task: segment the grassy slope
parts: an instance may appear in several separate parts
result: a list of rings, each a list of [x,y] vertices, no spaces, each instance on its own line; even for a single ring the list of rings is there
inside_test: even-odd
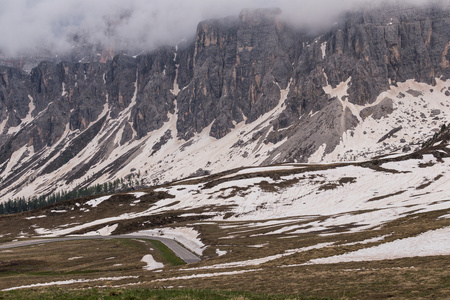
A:
[[[0,299],[90,299],[155,299],[170,299],[183,300],[188,299],[217,300],[233,299],[236,300],[260,300],[271,299],[278,300],[297,299],[299,300],[304,299],[317,300],[321,299],[325,300],[330,298],[295,295],[284,295],[264,294],[244,292],[232,291],[193,290],[154,289],[98,289],[76,290],[65,290],[58,288],[45,289],[29,291],[13,291],[0,293]]]

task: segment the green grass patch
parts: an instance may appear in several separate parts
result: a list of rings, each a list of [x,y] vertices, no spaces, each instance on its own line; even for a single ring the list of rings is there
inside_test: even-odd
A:
[[[59,288],[49,288],[47,289],[19,290],[0,293],[0,299],[106,299],[162,299],[191,300],[197,299],[206,300],[225,300],[229,299],[238,300],[263,300],[272,299],[276,300],[299,299],[305,300],[332,299],[326,298],[310,296],[292,295],[282,295],[262,294],[234,291],[193,290],[163,289],[94,289],[72,290],[67,290]]]
[[[151,243],[154,248],[159,251],[159,252],[164,260],[168,262],[172,265],[175,266],[182,265],[186,264],[182,259],[177,256],[166,246],[161,242],[159,241],[154,240],[150,240]]]

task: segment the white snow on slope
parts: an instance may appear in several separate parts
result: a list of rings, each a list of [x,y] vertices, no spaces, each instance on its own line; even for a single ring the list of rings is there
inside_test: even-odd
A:
[[[161,200],[145,211],[134,213],[127,213],[74,226],[70,228],[57,228],[51,229],[35,228],[37,234],[49,236],[65,235],[85,228],[122,220],[148,216],[173,210],[185,210],[213,206],[227,206],[227,209],[217,215],[213,220],[222,222],[226,213],[231,212],[232,216],[225,220],[228,222],[272,220],[254,226],[273,226],[286,224],[286,228],[279,228],[264,234],[298,234],[335,228],[336,226],[349,225],[349,232],[359,231],[375,227],[409,213],[430,211],[450,208],[450,180],[450,159],[446,158],[431,167],[420,168],[419,165],[429,163],[433,157],[425,155],[424,159],[410,160],[403,162],[382,164],[383,168],[399,171],[395,173],[379,171],[354,165],[339,165],[326,170],[306,171],[282,177],[277,181],[269,177],[258,177],[239,180],[228,180],[206,190],[202,184],[184,184],[158,189],[176,197]],[[164,228],[137,233],[139,234],[158,235],[179,239],[182,244],[193,243],[188,247],[200,254],[204,246],[198,238],[198,232],[190,228],[180,229]],[[275,192],[262,190],[259,184],[265,180],[268,184],[287,181],[288,180],[298,180],[297,182],[283,187]],[[305,216],[303,226],[291,224],[300,216]],[[438,175],[443,175],[418,191],[417,188]],[[337,184],[332,188],[322,188],[325,182]],[[252,226],[239,228],[234,235],[245,230],[250,230]],[[338,184],[342,178],[350,178],[352,182]],[[317,221],[313,216],[328,216],[325,220]],[[228,197],[232,193],[236,194],[232,197]]]
[[[226,136],[218,140],[209,136],[211,125],[193,137],[189,142],[177,139],[177,112],[168,115],[169,119],[160,129],[152,132],[140,140],[134,140],[123,145],[118,144],[102,161],[92,167],[86,176],[69,183],[60,183],[56,188],[68,190],[83,184],[88,177],[101,172],[118,157],[134,148],[140,149],[128,158],[122,168],[113,174],[106,174],[97,179],[93,184],[108,182],[129,175],[132,169],[139,170],[143,178],[147,184],[157,184],[187,177],[200,168],[215,173],[245,165],[258,166],[269,157],[273,150],[282,145],[283,141],[275,145],[260,143],[252,140],[253,134],[264,128],[284,110],[284,102],[290,89],[290,85],[285,89],[280,89],[281,93],[279,103],[274,109],[250,124],[240,123]],[[367,107],[376,105],[387,96],[394,101],[394,112],[387,119],[375,120],[371,117],[367,118],[354,129],[345,133],[341,142],[331,154],[324,153],[325,147],[311,161],[334,161],[357,160],[401,150],[404,145],[412,143],[412,149],[435,129],[440,126],[442,121],[449,119],[450,111],[445,89],[450,86],[450,81],[436,80],[436,86],[418,83],[411,80],[391,87],[389,91],[380,94],[375,103],[365,106],[359,106],[349,103],[346,97],[350,78],[333,89],[330,85],[324,88],[327,93],[340,99],[344,107],[348,107],[358,117],[361,110]],[[133,101],[120,115],[117,119],[108,119],[101,131],[89,144],[86,149],[82,151],[62,168],[52,173],[37,177],[22,190],[11,192],[16,187],[12,184],[7,191],[2,191],[2,199],[40,194],[48,190],[50,184],[55,187],[57,182],[79,165],[89,161],[93,155],[102,149],[102,143],[116,133],[116,128],[122,128],[129,119],[129,114],[135,102],[134,96]],[[150,156],[153,147],[168,129],[173,137],[159,151]],[[393,137],[379,144],[375,143],[389,130],[400,125],[404,128]],[[32,151],[27,158],[17,163],[11,163],[10,170],[18,163],[22,164],[31,159]],[[422,96],[415,97],[407,92],[409,89],[421,92]],[[431,111],[439,108],[441,114],[431,117]],[[61,141],[71,134],[81,134],[67,130]],[[15,156],[19,158],[21,153],[26,153],[26,149],[19,149]],[[31,170],[24,174],[24,178],[33,174]],[[239,139],[241,146],[232,147]],[[45,152],[51,153],[57,145]],[[397,98],[401,93],[405,94],[404,98]],[[114,137],[120,141],[120,133]],[[8,177],[5,172],[0,176]],[[421,111],[426,117],[420,117]],[[106,109],[100,117],[106,114]],[[434,120],[437,116],[441,120]]]
[[[361,241],[353,242],[349,243],[341,244],[341,246],[347,246],[361,244],[365,244],[372,243],[384,240],[389,235],[385,235],[383,236],[376,237],[369,239],[368,239]]]
[[[32,113],[33,113],[35,109],[34,100],[32,96],[28,95],[28,97],[30,101],[28,106],[29,108],[27,115],[23,120],[22,118],[22,124],[20,125],[25,125],[29,123],[33,120]],[[0,131],[1,133],[1,129]]]
[[[138,199],[143,196],[147,194],[148,193],[142,192],[137,192],[133,193],[130,193],[130,195],[132,195],[137,199]]]
[[[445,92],[450,86],[450,80],[444,81],[436,78],[436,86],[416,82],[411,80],[392,86],[388,91],[381,93],[373,104],[362,106],[351,104],[347,100],[342,101],[344,109],[348,107],[361,122],[355,128],[344,133],[340,143],[332,152],[325,155],[320,161],[326,162],[363,160],[378,155],[401,151],[404,146],[409,145],[412,150],[434,134],[433,130],[438,130],[443,123],[447,124],[450,119],[450,97],[446,96]],[[392,99],[394,111],[385,118],[377,120],[370,116],[363,120],[359,115],[364,108],[375,106],[386,98]],[[348,81],[333,89],[329,87],[323,88],[327,93],[340,99],[346,95]],[[401,126],[402,128],[394,136],[378,143],[381,138],[391,130]],[[416,92],[422,94],[416,97],[411,94]],[[439,114],[432,114],[437,112],[439,109]]]
[[[412,160],[393,166],[389,163],[381,167],[396,169],[399,173],[383,172],[357,166],[338,166],[333,169],[306,172],[282,177],[281,181],[299,179],[298,183],[280,189],[276,192],[267,192],[261,189],[257,184],[263,181],[270,183],[274,182],[270,177],[259,177],[240,180],[226,181],[204,191],[198,185],[186,186],[174,186],[170,188],[160,188],[177,197],[171,200],[181,202],[170,207],[172,209],[193,208],[211,205],[232,205],[233,216],[226,221],[270,220],[275,216],[279,218],[284,218],[301,216],[327,215],[331,217],[320,222],[312,221],[304,225],[304,229],[298,228],[293,234],[323,230],[336,226],[353,224],[351,231],[358,231],[371,228],[397,218],[401,215],[418,210],[422,212],[441,209],[450,208],[450,202],[445,199],[450,199],[450,159],[445,159],[431,167],[425,168],[418,168],[419,164],[430,162],[430,157],[426,156],[421,160]],[[431,178],[435,178],[439,173],[443,176],[420,190],[415,189]],[[325,179],[329,183],[337,182],[334,188],[321,188]],[[341,178],[354,178],[352,183],[338,184]],[[245,189],[232,197],[226,198],[236,188]],[[218,215],[215,220],[222,220],[224,216]],[[437,204],[437,199],[445,200]],[[292,223],[289,219],[286,223]]]
[[[139,149],[134,155],[130,156],[121,169],[113,174],[105,174],[91,184],[99,184],[129,175],[132,169],[139,170],[143,174],[148,171],[147,175],[140,175],[145,179],[147,184],[155,184],[187,177],[195,171],[192,166],[213,172],[218,172],[234,168],[242,167],[244,160],[246,165],[260,165],[280,143],[276,145],[260,143],[252,139],[254,133],[263,128],[270,126],[270,122],[280,114],[284,109],[283,105],[290,88],[290,82],[286,89],[280,89],[280,97],[278,105],[271,111],[260,117],[249,125],[244,122],[236,124],[234,130],[221,139],[215,139],[209,135],[212,124],[195,135],[188,144],[185,140],[176,138],[177,134],[177,112],[168,115],[169,120],[160,129],[156,130],[139,140],[133,140],[123,145],[118,144],[102,161],[91,167],[88,173],[85,177],[59,185],[58,189],[69,190],[83,184],[88,177],[101,172],[119,157],[133,149]],[[45,191],[50,185],[55,186],[58,181],[78,166],[88,162],[94,154],[103,149],[103,143],[115,134],[118,128],[122,128],[129,119],[132,108],[135,104],[136,100],[133,95],[132,103],[123,111],[119,115],[117,119],[108,119],[102,129],[78,155],[56,171],[38,178],[27,184],[26,189],[13,193],[14,186],[9,187],[8,191],[2,191],[6,198],[27,196],[32,194],[37,195]],[[160,150],[150,156],[153,146],[157,143],[167,130],[171,130],[172,138]],[[242,147],[232,147],[239,139],[247,145]],[[53,147],[46,152],[51,154]],[[121,138],[116,135],[116,140]],[[63,136],[67,136],[69,132]]]
[[[94,208],[95,207],[96,207],[103,202],[111,198],[112,197],[110,194],[109,196],[105,196],[90,200],[85,203],[88,205],[89,205]]]
[[[225,272],[210,273],[202,274],[198,274],[183,276],[167,278],[153,280],[152,282],[170,281],[175,280],[183,280],[197,278],[205,278],[210,277],[225,276],[241,274],[251,272],[259,271],[262,269],[252,269],[250,270],[244,270]]]
[[[108,236],[110,235],[117,229],[118,225],[119,224],[114,224],[109,226],[109,225],[102,228],[98,230],[89,232],[82,235],[85,236],[94,236],[98,235],[103,236]]]
[[[123,276],[119,277],[105,277],[94,279],[85,279],[69,280],[59,281],[44,283],[33,284],[20,286],[4,289],[1,291],[9,291],[13,290],[30,288],[41,287],[57,285],[66,285],[79,283],[83,283],[101,281],[118,281],[126,279],[134,278],[134,279],[139,277],[137,276]]]
[[[186,227],[177,227],[175,228],[170,228],[150,229],[132,233],[131,235],[136,235],[143,236],[141,235],[150,236],[157,236],[172,239],[174,239],[193,252],[201,256],[205,247],[204,243],[200,240],[198,231],[192,228]]]
[[[437,230],[429,231],[414,237],[406,238],[397,240],[377,246],[363,249],[341,255],[310,260],[310,261],[305,264],[323,264],[338,263],[354,261],[367,261],[404,258],[409,257],[434,256],[439,255],[450,255],[450,227],[446,227]]]
[[[48,217],[45,215],[41,215],[39,216],[35,216],[27,217],[24,219],[28,220],[37,219]]]
[[[326,55],[326,50],[327,42],[323,42],[321,45],[322,59],[324,59]]]
[[[80,256],[78,257],[73,257],[67,259],[70,261],[75,260],[83,258],[84,257]]]
[[[228,251],[217,249],[216,248],[216,253],[219,257],[227,254],[228,252]]]
[[[185,269],[183,270],[190,270],[213,269],[236,268],[240,267],[253,266],[260,265],[277,259],[297,253],[318,249],[331,246],[334,243],[322,243],[315,245],[297,249],[293,249],[287,250],[283,253],[261,258],[242,261],[233,262],[201,267]]]
[[[152,255],[148,254],[149,255],[145,255],[141,260],[141,262],[143,262],[147,264],[147,265],[142,268],[145,270],[151,270],[160,269],[164,267],[164,264],[159,262],[156,262],[153,257]]]

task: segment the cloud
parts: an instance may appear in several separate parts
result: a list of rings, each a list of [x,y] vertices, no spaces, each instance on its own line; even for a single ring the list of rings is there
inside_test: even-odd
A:
[[[51,50],[55,53],[61,53],[71,49],[75,38],[80,42],[102,45],[106,47],[112,46],[116,48],[149,50],[162,44],[174,44],[182,39],[193,36],[198,22],[205,19],[237,15],[243,8],[270,7],[280,7],[286,19],[297,25],[316,27],[331,24],[343,10],[353,9],[367,3],[367,0],[223,0],[212,1],[208,0],[45,0],[0,0],[0,51],[7,56],[32,54],[45,50]],[[418,3],[426,2],[419,0],[409,0]]]

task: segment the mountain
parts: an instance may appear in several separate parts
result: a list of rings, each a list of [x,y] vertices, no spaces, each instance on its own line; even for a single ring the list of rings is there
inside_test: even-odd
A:
[[[87,197],[57,203],[32,211],[0,216],[0,269],[2,276],[0,287],[2,291],[26,289],[26,293],[38,293],[40,298],[56,289],[41,290],[41,287],[64,285],[66,292],[73,293],[86,288],[113,288],[117,294],[136,287],[151,289],[181,289],[236,290],[290,295],[276,299],[292,299],[294,294],[341,299],[420,298],[446,298],[448,291],[450,240],[450,127],[445,126],[424,143],[420,150],[407,154],[387,155],[362,162],[309,164],[289,163],[260,167],[244,167],[216,174],[187,179],[140,191]],[[165,241],[176,241],[202,259],[187,264],[173,258],[152,240],[161,239]],[[12,299],[20,296],[11,293]]]
[[[415,150],[427,136],[448,121],[450,92],[449,74],[449,8],[445,6],[413,7],[391,7],[348,13],[328,31],[316,35],[283,22],[278,9],[243,10],[238,17],[208,20],[199,24],[193,41],[181,43],[175,47],[165,46],[146,54],[131,56],[120,54],[105,63],[97,62],[84,63],[68,61],[58,63],[43,61],[29,73],[13,67],[0,67],[0,197],[4,201],[10,198],[35,196],[109,182],[138,172],[143,184],[152,185],[196,175],[215,173],[242,166],[257,166],[289,162],[293,163],[361,160],[388,153]]]

